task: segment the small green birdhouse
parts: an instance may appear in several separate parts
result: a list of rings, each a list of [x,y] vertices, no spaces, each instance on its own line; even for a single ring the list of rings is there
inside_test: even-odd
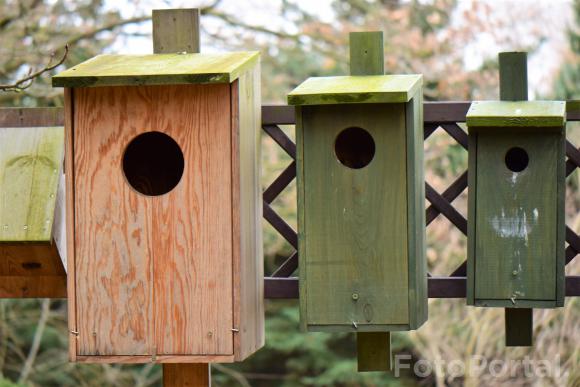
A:
[[[301,321],[303,329],[313,331],[383,332],[416,329],[427,319],[427,281],[425,257],[425,226],[423,163],[422,75],[357,75],[332,77],[310,78],[290,93],[288,99],[289,104],[296,105],[300,291]],[[352,53],[353,43],[351,34],[351,66],[355,65]],[[382,58],[382,34],[379,54]]]
[[[565,229],[564,212],[565,178],[565,103],[546,101],[490,101],[473,103],[467,115],[467,122],[470,140],[469,149],[469,251],[467,301],[469,305],[514,308],[550,308],[564,305],[564,265]]]

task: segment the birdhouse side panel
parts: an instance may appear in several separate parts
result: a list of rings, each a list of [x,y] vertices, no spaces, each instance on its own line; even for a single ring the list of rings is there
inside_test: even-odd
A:
[[[300,262],[305,272],[305,283],[301,284],[301,301],[305,302],[306,322],[310,330],[343,330],[360,331],[382,329],[389,325],[391,329],[405,329],[409,323],[407,208],[405,104],[350,104],[352,105],[302,106],[300,137],[304,148],[301,169],[303,194],[301,230]],[[352,168],[346,165],[357,166],[364,158],[368,161],[367,146],[361,153],[359,139],[355,136],[344,149],[336,149],[337,137],[348,128],[364,129],[371,137],[374,144],[370,164],[360,168]],[[364,133],[357,129],[353,133]]]
[[[562,138],[560,133],[543,133],[533,132],[503,133],[491,130],[477,134],[477,165],[475,209],[476,218],[475,229],[474,299],[479,300],[506,300],[517,306],[518,300],[541,301],[555,301],[557,286],[558,224],[561,219],[559,199],[559,167],[564,161],[561,151]]]
[[[424,149],[423,118],[423,105],[422,96],[419,92],[405,105],[406,115],[407,159],[408,210],[409,280],[409,309],[410,329],[419,328],[428,318],[427,269],[426,255],[425,208]]]
[[[260,184],[261,128],[260,68],[259,64],[242,74],[231,86],[232,94],[232,147],[233,223],[234,275],[234,337],[235,359],[240,362],[264,345],[264,319],[263,260],[261,222],[262,222],[262,204]]]
[[[166,194],[150,198],[152,217],[150,228],[152,267],[154,281],[153,298],[154,340],[156,355],[233,355],[233,308],[232,237],[231,126],[230,88],[228,84],[210,85],[187,85],[151,86],[152,116],[151,129],[169,135],[180,146],[185,162],[183,174],[177,186]]]
[[[137,193],[127,183],[121,166],[125,147],[133,137],[150,129],[152,119],[151,96],[146,87],[108,88],[83,88],[74,90],[74,226],[75,239],[74,266],[76,301],[77,355],[150,355],[154,344],[152,340],[153,320],[152,310],[153,278],[151,254],[153,242],[149,230],[156,221],[152,216],[152,205],[148,197]]]

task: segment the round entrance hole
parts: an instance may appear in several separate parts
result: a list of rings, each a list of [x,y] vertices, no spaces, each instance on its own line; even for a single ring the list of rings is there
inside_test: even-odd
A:
[[[340,132],[335,141],[335,153],[338,160],[347,167],[354,169],[360,169],[368,165],[372,160],[375,154],[375,143],[370,133],[363,129],[358,127],[351,127]]]
[[[508,169],[514,172],[520,172],[524,170],[528,165],[529,161],[529,157],[527,153],[523,148],[517,147],[513,147],[506,152],[505,159],[505,163]]]
[[[128,144],[123,157],[123,170],[128,183],[137,191],[145,195],[152,196],[162,195],[172,190],[179,182],[182,176],[184,168],[184,159],[183,154],[177,142],[167,135],[160,132],[153,131],[141,134],[136,137]]]

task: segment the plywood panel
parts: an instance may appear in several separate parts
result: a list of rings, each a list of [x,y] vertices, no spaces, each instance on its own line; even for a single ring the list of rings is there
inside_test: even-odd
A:
[[[304,214],[300,252],[302,269],[306,272],[306,294],[301,296],[306,304],[307,324],[321,330],[327,325],[333,330],[339,324],[345,329],[362,331],[376,329],[380,325],[397,325],[400,330],[409,322],[408,301],[407,213],[405,108],[403,104],[378,106],[371,104],[366,105],[302,107],[304,158],[303,162]],[[376,153],[370,164],[361,169],[348,169],[337,160],[334,148],[335,139],[342,130],[352,126],[365,128],[375,140]]]
[[[496,131],[477,134],[477,179],[475,261],[475,299],[498,300],[555,300],[556,280],[557,202],[557,174],[559,158],[560,135],[532,133],[502,134]],[[507,168],[504,160],[508,150],[515,146],[525,149],[530,157],[528,167],[520,172],[513,172]]]
[[[151,308],[152,290],[152,266],[151,261],[152,241],[149,233],[154,223],[151,211],[151,200],[133,190],[126,182],[121,166],[123,152],[128,142],[136,135],[149,130],[152,117],[150,90],[145,87],[119,88],[108,87],[76,89],[74,107],[74,132],[75,266],[77,346],[78,355],[140,355],[151,354],[153,344],[151,338],[153,321]]]
[[[260,183],[260,141],[261,135],[260,112],[260,69],[258,65],[252,71],[244,73],[232,86],[232,153],[233,157],[232,178],[233,183],[234,259],[234,272],[240,274],[235,276],[234,305],[237,307],[234,324],[237,330],[234,341],[236,360],[242,360],[264,345],[263,259],[261,225],[262,217],[262,207]]]
[[[155,321],[154,341],[157,355],[172,354],[233,354],[232,277],[232,233],[230,97],[230,85],[183,85],[166,87],[158,86],[152,87],[153,109],[154,118],[151,129],[168,134],[180,144],[185,160],[185,169],[180,183],[169,193],[151,199],[153,220],[152,229],[152,246],[154,286],[154,305],[153,314]]]

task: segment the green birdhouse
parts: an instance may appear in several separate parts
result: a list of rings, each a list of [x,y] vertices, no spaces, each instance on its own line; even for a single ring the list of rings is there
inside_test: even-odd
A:
[[[422,75],[382,75],[382,33],[373,52],[368,33],[351,34],[351,74],[379,74],[310,78],[289,94],[288,102],[296,107],[300,291],[301,323],[303,330],[316,331],[384,332],[416,329],[427,320],[427,280],[425,254],[425,226],[423,156]],[[373,60],[373,53],[380,56],[379,70],[360,69]],[[369,61],[360,60],[359,55],[369,55]]]
[[[564,305],[564,265],[565,229],[564,212],[565,178],[565,103],[548,101],[489,101],[473,103],[467,115],[467,123],[470,137],[469,198],[469,247],[467,300],[469,305],[514,308],[552,308]]]

